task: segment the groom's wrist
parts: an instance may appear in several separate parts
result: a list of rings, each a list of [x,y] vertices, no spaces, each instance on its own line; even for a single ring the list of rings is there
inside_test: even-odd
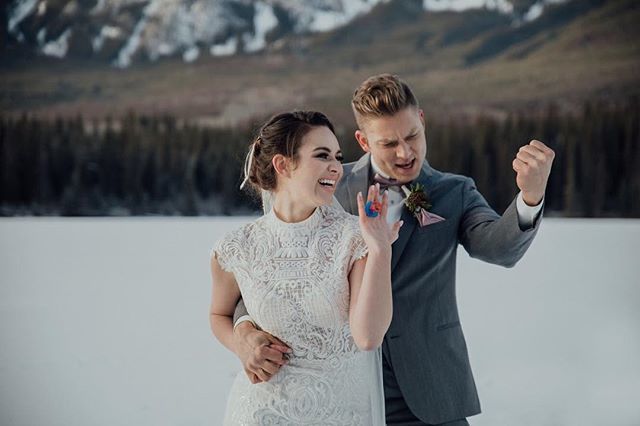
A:
[[[537,207],[542,201],[544,197],[544,193],[540,194],[534,194],[522,191],[522,196],[523,200],[527,206],[532,207]]]

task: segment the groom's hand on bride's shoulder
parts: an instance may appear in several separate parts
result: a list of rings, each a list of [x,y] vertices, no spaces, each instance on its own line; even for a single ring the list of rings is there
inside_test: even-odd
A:
[[[268,381],[271,377],[279,371],[280,367],[288,362],[288,354],[292,352],[289,347],[277,338],[268,333],[257,329],[251,322],[246,321],[237,325],[234,331],[234,336],[236,340],[237,353],[243,365],[244,370],[252,384],[254,384]]]
[[[516,183],[521,192],[525,203],[531,206],[536,206],[542,201],[555,155],[554,151],[543,143],[537,140],[532,140],[529,144],[522,146],[519,150],[512,164],[513,169],[517,173],[516,178]]]

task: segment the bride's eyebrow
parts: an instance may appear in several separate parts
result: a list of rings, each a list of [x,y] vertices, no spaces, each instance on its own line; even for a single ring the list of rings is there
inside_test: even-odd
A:
[[[321,151],[328,152],[326,153],[331,153],[331,151],[329,148],[321,146],[322,147],[316,147],[312,152]],[[336,155],[340,154],[343,152],[340,150],[339,149],[336,153]]]

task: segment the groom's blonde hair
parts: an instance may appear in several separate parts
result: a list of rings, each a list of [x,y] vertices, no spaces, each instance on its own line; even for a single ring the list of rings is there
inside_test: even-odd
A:
[[[363,124],[367,119],[376,118],[393,115],[409,106],[419,108],[418,102],[415,96],[407,84],[396,75],[386,73],[373,76],[367,79],[355,90],[351,104],[357,124],[361,129]]]

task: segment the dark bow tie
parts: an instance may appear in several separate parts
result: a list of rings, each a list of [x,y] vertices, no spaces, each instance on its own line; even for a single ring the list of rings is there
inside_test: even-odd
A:
[[[401,187],[403,184],[398,183],[397,179],[391,178],[386,178],[379,174],[380,173],[375,173],[373,177],[373,184],[379,184],[382,191],[383,190],[387,189],[396,191],[402,193]]]

